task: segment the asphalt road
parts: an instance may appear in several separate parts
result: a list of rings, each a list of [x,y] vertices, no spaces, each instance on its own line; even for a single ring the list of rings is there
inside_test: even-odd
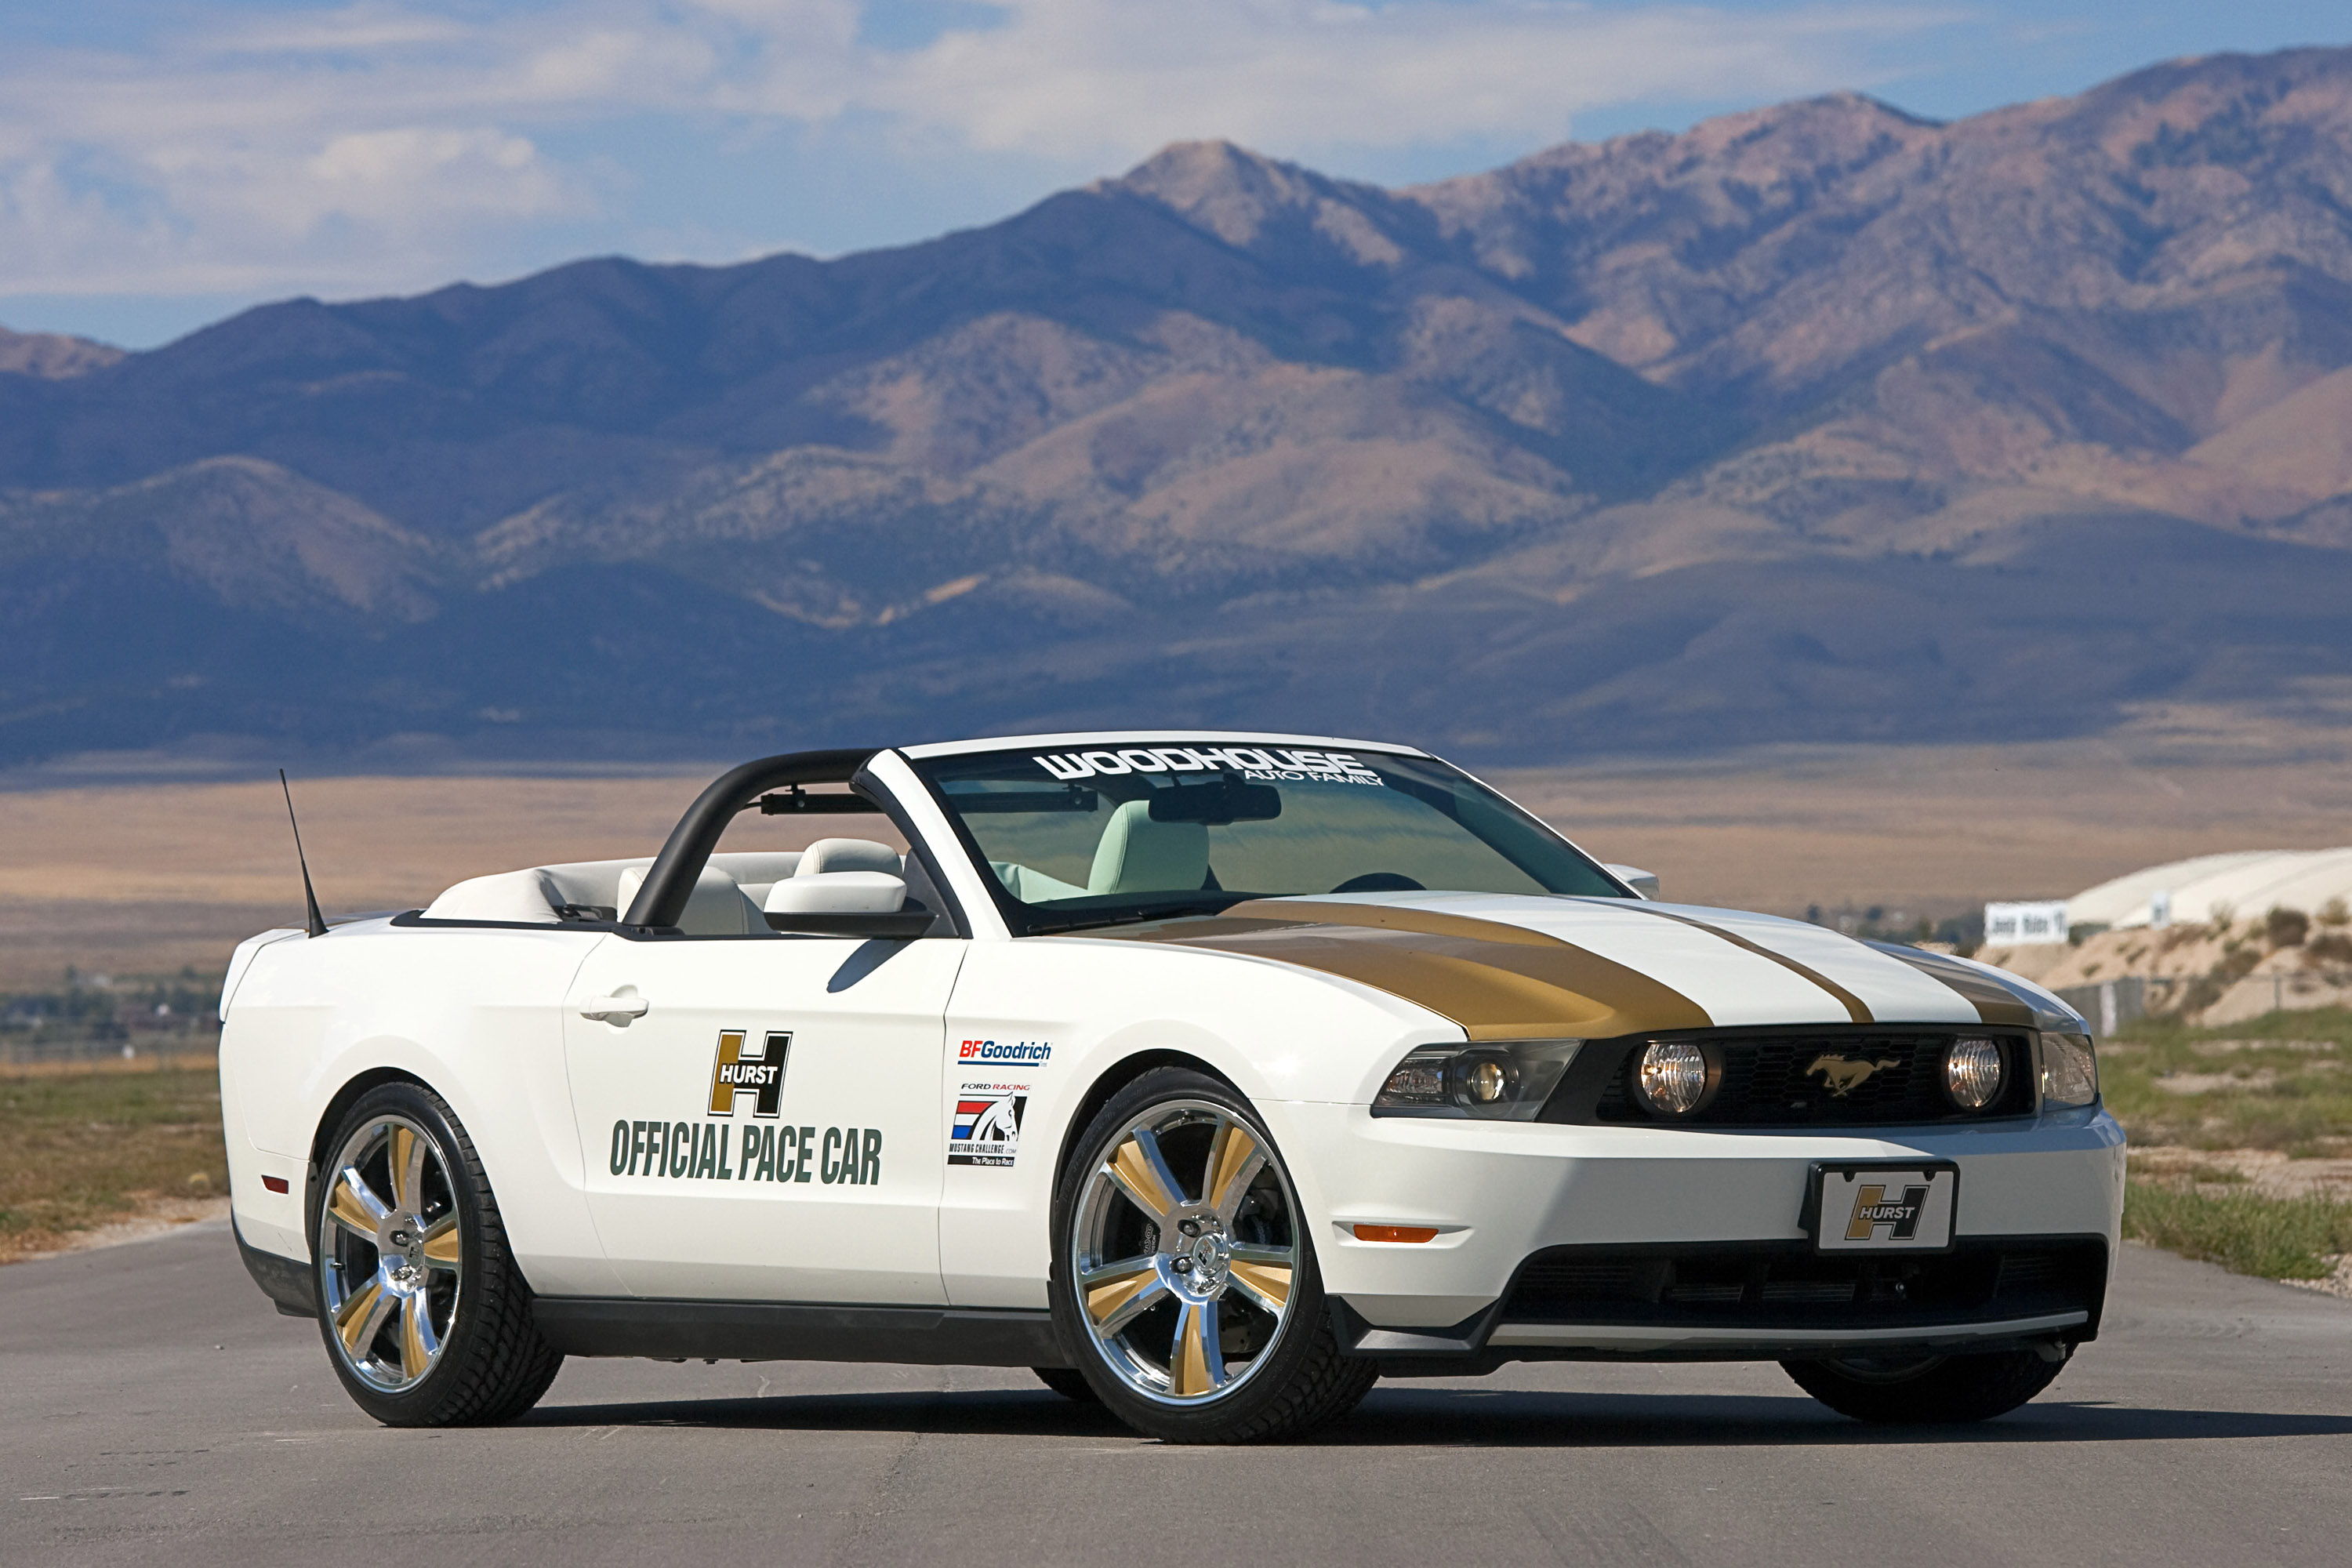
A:
[[[989,1369],[572,1362],[532,1415],[505,1429],[411,1433],[376,1428],[341,1396],[310,1324],[277,1316],[245,1278],[224,1227],[208,1224],[147,1243],[0,1269],[0,1562],[230,1563],[698,1563],[1180,1564],[1853,1563],[2342,1563],[2352,1560],[2352,1305],[2129,1248],[2103,1337],[2034,1405],[1983,1426],[1894,1435],[1844,1422],[1809,1401],[1772,1366],[1520,1367],[1479,1381],[1383,1384],[1356,1415],[1309,1444],[1274,1449],[1161,1448],[1013,1374]]]

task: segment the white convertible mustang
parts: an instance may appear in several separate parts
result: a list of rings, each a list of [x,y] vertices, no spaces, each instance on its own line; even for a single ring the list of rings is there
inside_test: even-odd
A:
[[[700,795],[656,857],[519,869],[457,884],[421,911],[260,934],[237,948],[223,993],[222,1084],[237,1238],[251,1274],[285,1311],[318,1318],[333,1367],[361,1406],[393,1425],[499,1421],[532,1405],[568,1354],[1030,1365],[1048,1385],[1171,1440],[1228,1441],[1293,1435],[1350,1407],[1379,1376],[1466,1375],[1520,1359],[1772,1359],[1832,1408],[1871,1421],[1990,1417],[2032,1398],[2097,1328],[2120,1215],[2124,1138],[2101,1106],[2087,1026],[2053,996],[1991,968],[1780,919],[1659,902],[1475,778],[1406,745],[1235,733],[1118,733],[795,753],[740,766]],[[811,816],[866,818],[796,853],[719,849],[725,832],[817,831]]]

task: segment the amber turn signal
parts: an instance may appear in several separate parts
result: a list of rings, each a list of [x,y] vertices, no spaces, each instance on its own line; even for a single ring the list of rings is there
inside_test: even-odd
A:
[[[1437,1227],[1357,1224],[1351,1227],[1359,1240],[1391,1243],[1423,1243],[1433,1240],[1438,1233]]]

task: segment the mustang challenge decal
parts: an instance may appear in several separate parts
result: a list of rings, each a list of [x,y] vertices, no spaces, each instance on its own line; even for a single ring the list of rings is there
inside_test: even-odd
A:
[[[614,1121],[608,1167],[611,1174],[686,1180],[875,1184],[881,1181],[883,1132],[876,1128],[759,1125],[762,1120],[779,1120],[793,1035],[790,1031],[768,1031],[759,1052],[746,1053],[747,1030],[720,1030],[706,1116],[730,1119],[739,1108],[749,1108],[752,1120],[737,1142],[731,1121]]]
[[[1032,1086],[1025,1082],[965,1082],[961,1085],[952,1117],[947,1158],[950,1165],[1008,1167],[1015,1163],[1022,1121]]]

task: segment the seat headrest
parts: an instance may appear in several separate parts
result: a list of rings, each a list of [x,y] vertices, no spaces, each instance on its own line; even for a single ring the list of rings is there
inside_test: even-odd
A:
[[[1150,817],[1150,801],[1137,800],[1122,804],[1113,814],[1098,843],[1087,889],[1090,894],[1195,890],[1204,884],[1210,865],[1207,826],[1197,822],[1160,822]]]
[[[705,866],[677,924],[677,929],[690,935],[733,935],[763,933],[767,926],[760,910],[746,898],[734,877],[718,867]],[[650,868],[632,866],[620,872],[616,888],[620,916],[625,918]]]
[[[878,842],[849,837],[828,837],[814,842],[803,853],[793,874],[796,878],[845,871],[878,871],[898,877],[904,868],[899,853]]]

